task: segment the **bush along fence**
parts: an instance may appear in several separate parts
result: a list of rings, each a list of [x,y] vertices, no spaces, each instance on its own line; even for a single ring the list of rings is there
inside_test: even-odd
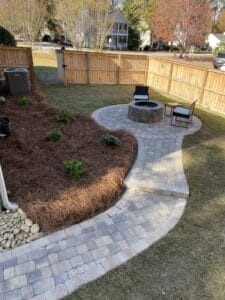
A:
[[[145,55],[100,53],[65,50],[63,51],[57,51],[58,69],[58,74],[59,80],[65,84],[109,84],[113,85],[128,84],[135,85],[142,84],[147,85],[159,91],[169,95],[180,97],[189,101],[193,101],[193,99],[197,99],[198,103],[220,112],[225,113],[225,73],[180,62],[175,62],[171,60],[162,59]]]
[[[35,74],[34,70],[32,52],[31,48],[15,47],[0,47],[0,77],[3,73],[5,68],[24,67],[28,69],[30,76],[30,80],[33,82],[35,79]]]

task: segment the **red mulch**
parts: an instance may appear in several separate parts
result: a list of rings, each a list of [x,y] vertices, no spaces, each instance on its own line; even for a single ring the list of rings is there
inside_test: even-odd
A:
[[[4,173],[7,189],[12,193],[12,199],[18,203],[32,220],[40,224],[42,230],[47,231],[55,229],[67,224],[77,223],[93,215],[97,212],[109,206],[122,189],[124,179],[134,159],[137,145],[136,140],[132,135],[124,131],[113,132],[122,141],[118,147],[110,147],[103,144],[99,139],[102,134],[110,131],[100,126],[87,115],[76,113],[71,124],[58,123],[56,119],[59,109],[50,106],[41,91],[35,88],[32,95],[32,104],[24,107],[17,104],[17,98],[11,97],[7,99],[7,103],[0,106],[0,117],[6,116],[11,119],[12,127],[12,136],[0,140],[0,160]],[[83,161],[87,167],[87,173],[79,180],[71,179],[61,162],[66,159],[77,159]],[[53,128],[60,128],[64,136],[58,142],[47,141],[47,132]]]

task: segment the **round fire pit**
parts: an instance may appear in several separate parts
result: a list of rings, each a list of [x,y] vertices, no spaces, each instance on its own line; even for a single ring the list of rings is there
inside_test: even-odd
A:
[[[150,101],[133,101],[129,104],[128,111],[128,118],[133,121],[135,122],[146,123],[152,123],[159,122],[162,120],[163,116],[163,106],[161,103]]]

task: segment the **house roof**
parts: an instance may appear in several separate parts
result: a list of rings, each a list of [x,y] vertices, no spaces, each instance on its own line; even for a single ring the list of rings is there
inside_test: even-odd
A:
[[[119,23],[128,24],[128,22],[122,14],[122,13],[119,12],[115,10],[111,12],[110,11],[109,15],[113,15],[114,18],[116,23]]]
[[[215,37],[222,42],[225,42],[225,34],[219,33],[218,34],[214,34]]]

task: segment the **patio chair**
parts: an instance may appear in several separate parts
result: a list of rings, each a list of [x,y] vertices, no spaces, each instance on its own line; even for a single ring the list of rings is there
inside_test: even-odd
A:
[[[187,108],[183,106],[179,106],[173,109],[171,119],[171,125],[174,126],[187,128],[188,126],[192,121],[193,116],[196,102],[198,101],[196,100],[194,101],[193,101],[190,107],[191,108]],[[178,125],[181,124],[184,123],[186,124],[186,126]],[[176,118],[180,118],[185,120],[179,120]],[[175,124],[173,121],[175,116]]]
[[[149,87],[147,86],[136,86],[135,89],[135,93],[134,91],[133,97],[134,101],[145,101],[149,100]]]

